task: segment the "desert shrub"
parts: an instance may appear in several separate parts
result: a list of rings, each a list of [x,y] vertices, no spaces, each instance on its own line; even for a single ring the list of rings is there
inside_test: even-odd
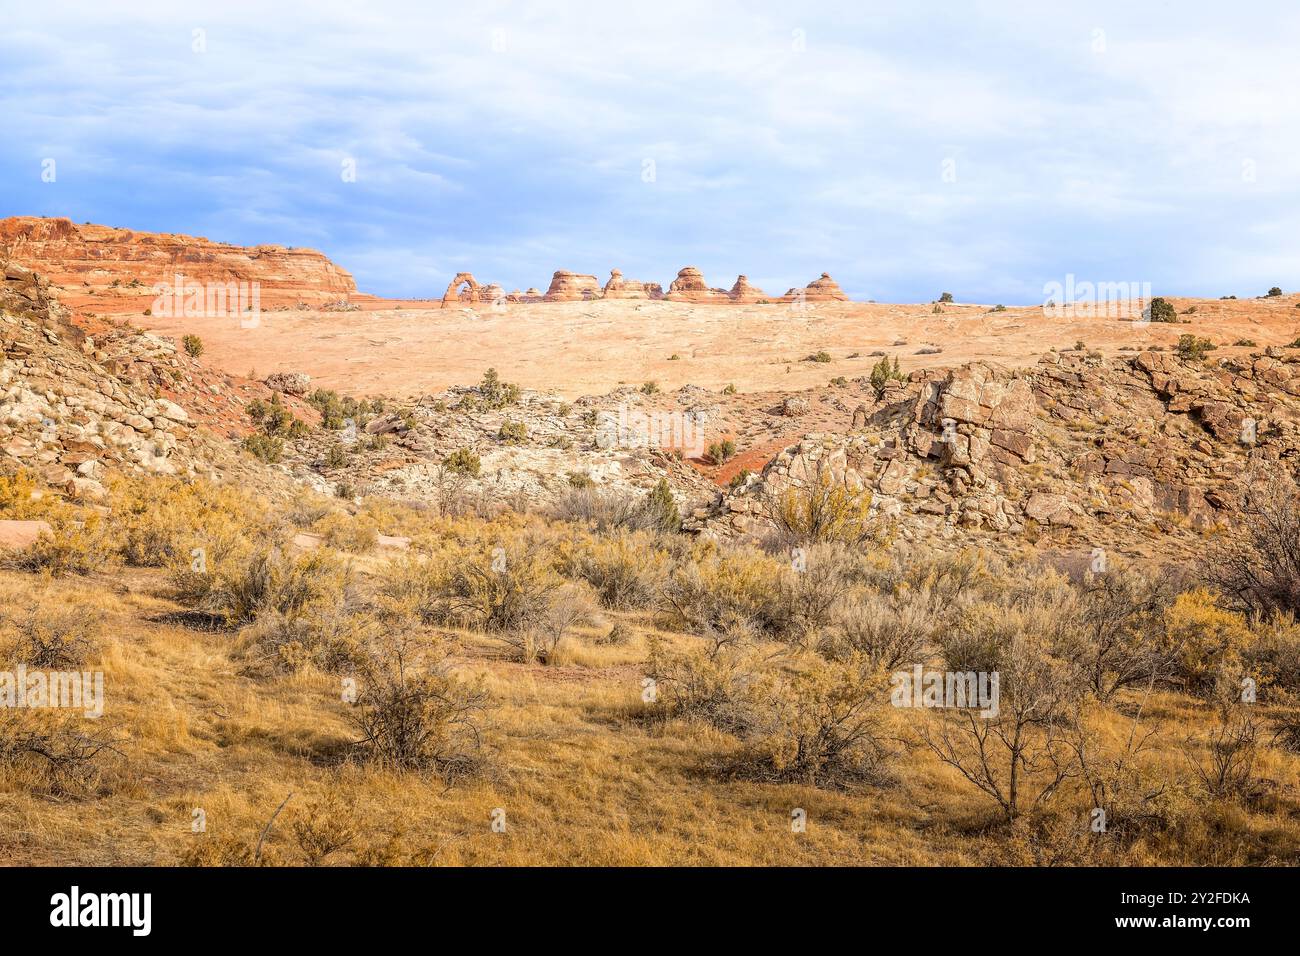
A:
[[[341,511],[335,511],[319,519],[312,527],[313,532],[323,535],[326,546],[340,550],[353,553],[365,553],[374,549],[378,543],[379,531],[377,524],[372,516],[360,514],[354,516]]]
[[[1073,613],[1074,623],[1057,651],[1079,666],[1097,699],[1108,702],[1121,688],[1172,679],[1177,671],[1176,654],[1166,638],[1165,615],[1174,599],[1172,591],[1161,578],[1147,577],[1127,568],[1115,567],[1102,574],[1088,575],[1078,588],[1078,603]]]
[[[1175,348],[1179,357],[1187,361],[1201,361],[1208,352],[1217,348],[1209,338],[1195,336],[1191,334],[1185,334],[1180,336]]]
[[[1275,694],[1282,701],[1290,701],[1300,693],[1300,625],[1293,616],[1279,614],[1254,624],[1252,641],[1243,654],[1246,672],[1253,677],[1271,700]]]
[[[668,555],[656,547],[649,535],[620,533],[595,540],[581,552],[576,561],[576,573],[590,584],[604,607],[615,609],[646,608],[654,604],[667,578],[669,563]]]
[[[557,649],[572,628],[591,618],[593,605],[586,591],[572,584],[563,584],[551,595],[542,609],[518,630],[502,632],[502,640],[514,649],[519,660],[524,663],[549,664],[555,662]]]
[[[1170,784],[1162,768],[1154,767],[1148,759],[1156,730],[1140,726],[1141,706],[1132,719],[1115,732],[1110,727],[1109,712],[1094,704],[1068,732],[1077,763],[1079,776],[1089,796],[1089,816],[1099,809],[1104,815],[1105,832],[1110,839],[1126,845],[1143,832],[1166,827],[1170,821]]]
[[[183,346],[186,353],[192,357],[196,358],[202,355],[205,349],[204,343],[198,335],[192,334],[188,334],[183,337]]]
[[[497,438],[505,444],[515,445],[521,444],[527,440],[528,436],[527,425],[521,422],[507,420],[500,426]]]
[[[265,463],[272,464],[279,462],[283,455],[284,444],[282,439],[268,435],[256,433],[245,437],[242,446],[247,452]]]
[[[737,393],[737,387],[733,384],[729,384],[722,389],[723,394],[731,395]]]
[[[743,468],[730,478],[728,485],[729,489],[734,490],[741,488],[753,474],[748,468]]]
[[[301,807],[293,808],[284,826],[306,866],[315,867],[324,864],[327,859],[335,854],[351,850],[356,845],[359,835],[355,808],[337,792],[332,792]]]
[[[686,650],[672,648],[659,638],[650,637],[646,672],[652,682],[653,694],[649,700],[650,712],[654,717],[698,720],[730,733],[743,734],[753,726],[753,704],[759,682],[758,671],[753,661],[743,649],[732,646],[707,645],[699,641]]]
[[[1161,297],[1154,297],[1148,305],[1149,321],[1157,323],[1178,323],[1176,310],[1169,301]]]
[[[834,660],[862,659],[887,673],[922,661],[922,654],[937,624],[936,615],[925,595],[906,591],[903,595],[856,594],[839,609],[834,618],[832,626],[819,645],[820,652]]]
[[[86,722],[80,715],[44,710],[0,708],[0,774],[31,789],[41,790],[57,798],[84,798],[99,790],[109,761],[120,762],[123,753],[115,747],[109,728],[98,725],[91,734],[84,731]]]
[[[36,520],[46,518],[57,505],[56,500],[46,492],[36,476],[23,468],[12,473],[0,472],[0,513],[8,520]],[[0,469],[5,468],[4,464],[0,463]]]
[[[1279,287],[1275,286],[1270,288],[1267,294],[1268,297],[1279,297],[1283,295],[1283,290]]]
[[[321,415],[321,426],[327,430],[338,431],[345,428],[350,419],[359,430],[367,424],[377,409],[366,399],[359,400],[327,389],[315,389],[306,399],[307,403],[316,409]],[[278,400],[278,395],[273,395],[273,402]]]
[[[669,621],[680,629],[704,635],[754,633],[763,632],[774,634],[784,631],[788,624],[788,609],[782,598],[784,567],[755,549],[737,547],[707,556],[701,556],[681,562],[674,568],[664,588],[663,605]]]
[[[478,389],[483,407],[489,409],[499,409],[517,403],[521,392],[517,385],[503,382],[494,368],[489,368],[485,373]]]
[[[651,514],[646,507],[646,500],[610,491],[604,491],[594,488],[573,488],[556,500],[551,509],[551,515],[559,520],[585,525],[597,531],[652,529],[657,527],[656,515]]]
[[[71,575],[87,575],[108,569],[115,558],[112,538],[105,520],[96,512],[81,512],[66,506],[45,514],[45,518],[51,525],[52,530],[41,534],[37,541],[24,548],[0,553],[0,567],[31,572],[43,572],[55,577]]]
[[[1238,522],[1230,534],[1220,537],[1201,565],[1202,574],[1223,594],[1234,609],[1262,617],[1277,613],[1300,614],[1300,504],[1294,482],[1282,476],[1250,480],[1237,501]]]
[[[842,601],[852,586],[852,560],[841,548],[830,544],[821,544],[808,549],[795,549],[790,564],[792,573],[782,575],[779,597],[782,607],[780,618],[783,635],[802,640],[811,638],[829,625]]]
[[[882,356],[879,361],[874,365],[870,374],[870,383],[878,399],[883,395],[887,385],[891,380],[906,381],[907,376],[901,372],[897,357],[893,359],[892,367],[887,357]]]
[[[324,672],[337,673],[350,672],[361,650],[383,630],[383,624],[371,614],[363,612],[351,602],[316,602],[296,611],[288,612],[274,610],[261,614],[240,638],[245,643],[240,655],[248,659],[255,671],[298,671],[311,667]]]
[[[194,588],[201,592],[196,609],[220,619],[229,626],[251,623],[263,615],[273,612],[293,617],[325,604],[345,601],[352,582],[352,575],[337,557],[328,551],[320,550],[289,558],[278,548],[265,549],[247,544],[231,551],[222,561],[209,554],[207,571],[197,575],[208,580]]]
[[[1200,740],[1188,738],[1185,742],[1185,754],[1198,782],[1207,795],[1217,799],[1249,801],[1260,794],[1257,767],[1261,747],[1259,723],[1251,713],[1248,705],[1220,706],[1216,724],[1206,737]]]
[[[842,788],[859,785],[883,786],[893,780],[888,764],[898,752],[897,742],[890,738],[888,723],[889,710],[885,674],[858,660],[839,662],[816,661],[797,672],[768,682],[754,704],[757,724],[753,743],[747,748],[737,768],[742,774],[772,781],[799,783],[822,788]]]
[[[1076,771],[1076,758],[1067,732],[1075,722],[1084,683],[1073,667],[1051,654],[1052,639],[1041,629],[1051,618],[1050,609],[1032,608],[1018,609],[986,604],[974,606],[961,616],[952,631],[939,638],[947,672],[998,674],[996,714],[970,707],[930,708],[920,725],[920,737],[940,761],[956,770],[964,780],[996,805],[1007,823],[1047,802]]]
[[[346,465],[348,461],[348,453],[346,448],[341,442],[335,442],[328,447],[324,460],[324,467],[332,469],[340,468]]]
[[[1005,570],[988,554],[975,549],[965,549],[955,553],[908,550],[895,552],[882,560],[878,554],[871,560],[857,562],[856,573],[859,582],[885,594],[902,595],[906,593],[925,594],[934,606],[954,610],[975,595],[1007,586],[1010,579]]]
[[[775,528],[775,545],[784,549],[826,542],[837,542],[850,545],[861,544],[873,535],[872,496],[870,490],[852,487],[846,478],[835,475],[822,458],[814,468],[814,473],[803,487],[791,484],[769,491],[764,502],[765,513]]]
[[[635,635],[635,630],[624,621],[615,621],[608,632],[595,640],[597,644],[608,646],[623,646],[629,643]]]
[[[949,292],[943,292],[937,301],[940,303],[947,304],[954,302],[953,294]]]
[[[94,605],[82,602],[72,603],[54,601],[29,595],[23,602],[7,601],[0,609],[0,638],[7,654],[15,660],[36,668],[57,670],[83,664],[97,651],[103,627],[103,617]]]
[[[734,441],[730,439],[726,439],[722,441],[710,444],[707,450],[707,454],[711,462],[716,465],[720,465],[724,464],[734,456],[736,452],[736,446]]]
[[[675,533],[680,530],[681,520],[677,505],[666,479],[661,478],[644,499],[643,509],[650,527],[663,532]]]
[[[124,560],[129,564],[142,567],[164,567],[182,555],[188,556],[196,538],[221,531],[261,537],[276,525],[277,518],[263,505],[234,487],[218,485],[205,481],[155,478],[146,480],[124,480],[111,484],[113,508],[110,531]]]
[[[466,682],[450,672],[439,649],[422,647],[403,638],[387,642],[372,652],[360,667],[360,691],[347,717],[360,736],[355,745],[363,760],[394,770],[432,772],[451,784],[482,771],[485,759],[482,728],[489,697],[480,681]]]
[[[643,394],[650,395],[654,395],[660,393],[660,388],[657,381],[651,380],[643,383],[640,390]]]
[[[1236,679],[1245,671],[1242,654],[1251,643],[1251,634],[1243,617],[1236,613],[1219,607],[1213,595],[1203,588],[1179,594],[1165,614],[1165,630],[1164,651],[1171,655],[1174,666],[1173,677],[1186,692],[1206,696],[1211,695],[1221,678]]]
[[[521,631],[541,624],[555,593],[563,582],[554,569],[554,553],[549,543],[539,539],[524,538],[507,547],[465,549],[448,570],[440,603],[448,618],[485,631]]]

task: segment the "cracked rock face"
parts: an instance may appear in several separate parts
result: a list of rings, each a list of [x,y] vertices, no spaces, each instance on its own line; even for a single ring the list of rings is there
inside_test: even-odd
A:
[[[1243,481],[1250,474],[1296,473],[1300,465],[1300,349],[1272,349],[1243,362],[1191,363],[1165,353],[1145,352],[1125,361],[1049,354],[1035,368],[1013,370],[982,362],[948,370],[913,373],[907,383],[888,383],[872,405],[857,408],[846,433],[812,435],[780,452],[754,481],[722,495],[713,508],[692,517],[691,530],[717,536],[762,535],[764,495],[804,482],[819,467],[829,467],[836,480],[871,491],[875,513],[893,520],[902,539],[912,541],[977,538],[994,546],[1014,546],[1045,532],[1081,547],[1129,547],[1146,540],[1161,540],[1160,548],[1192,553],[1201,547],[1201,531],[1232,520]]]

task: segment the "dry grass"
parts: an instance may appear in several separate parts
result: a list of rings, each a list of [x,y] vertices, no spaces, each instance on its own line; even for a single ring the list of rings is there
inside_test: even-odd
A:
[[[651,572],[639,581],[626,537],[613,544],[586,530],[513,514],[492,522],[367,511],[358,520],[386,535],[419,529],[418,550],[395,567],[376,553],[357,561],[324,548],[312,568],[350,567],[302,599],[275,601],[250,624],[192,617],[195,600],[164,567],[115,566],[66,577],[0,570],[0,593],[8,607],[64,605],[92,609],[99,625],[78,666],[105,673],[105,715],[93,726],[110,744],[87,777],[60,787],[29,758],[0,759],[0,854],[15,864],[338,864],[451,865],[542,864],[976,865],[993,863],[1266,864],[1300,859],[1300,758],[1259,733],[1249,789],[1222,796],[1208,794],[1201,769],[1212,769],[1221,707],[1172,684],[1124,686],[1105,702],[1090,698],[1078,717],[1098,749],[1089,755],[1132,823],[1097,835],[1087,828],[1096,799],[1083,775],[1069,776],[1045,805],[1007,825],[991,802],[918,740],[919,712],[883,707],[872,689],[872,654],[929,640],[935,609],[966,608],[969,627],[983,619],[981,606],[1005,604],[1027,623],[1060,607],[1062,583],[991,566],[975,556],[901,562],[826,553],[846,590],[834,602],[874,598],[901,633],[877,633],[837,611],[818,625],[836,641],[792,640],[784,624],[809,596],[790,589],[788,564],[758,551],[683,548],[637,537]],[[251,667],[282,619],[306,608],[306,627],[347,588],[382,634],[402,632],[436,649],[436,673],[484,697],[474,719],[486,759],[470,765],[411,767],[366,756],[347,688],[365,669],[347,656],[295,656],[289,666]],[[491,549],[504,546],[509,561],[538,540],[545,548],[520,562],[527,581],[592,581],[607,600],[569,623],[544,660],[521,658],[502,637],[512,622],[492,613],[444,616],[420,611],[449,582],[452,599],[514,610],[513,591],[491,576]],[[1243,648],[1238,620],[1186,596],[1167,626],[1190,691],[1204,685],[1206,656],[1228,649],[1233,665],[1260,657],[1269,676],[1253,712],[1263,727],[1295,710],[1282,690],[1294,658],[1295,629],[1280,623]],[[647,702],[644,679],[658,667],[714,667],[696,678],[737,681],[738,722],[672,703],[671,687]],[[486,563],[466,585],[443,560],[468,550]],[[1143,737],[1132,780],[1116,765],[1137,725]],[[853,719],[847,744],[827,732],[847,711]],[[806,833],[791,828],[794,809],[807,811]],[[334,517],[340,541],[353,540],[345,518]],[[375,636],[362,629],[355,647],[372,648]],[[0,724],[0,755],[14,732]],[[267,530],[253,521],[252,540],[266,540]],[[193,832],[198,809],[207,830]]]

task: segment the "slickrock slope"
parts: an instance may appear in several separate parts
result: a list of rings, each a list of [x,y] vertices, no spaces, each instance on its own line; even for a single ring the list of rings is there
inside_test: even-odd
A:
[[[784,450],[742,488],[695,514],[692,526],[700,531],[727,535],[764,533],[764,497],[788,485],[817,480],[819,469],[873,493],[877,513],[896,520],[900,535],[909,540],[996,536],[1026,544],[1048,535],[1081,548],[1141,549],[1144,543],[1160,542],[1156,549],[1194,551],[1203,534],[1230,520],[1247,475],[1297,471],[1300,461],[1300,349],[1271,348],[1248,357],[1201,364],[1161,352],[1144,352],[1126,361],[1057,353],[1044,357],[1036,368],[1012,370],[979,362],[951,370],[914,372],[906,382],[890,382],[879,400],[870,399],[854,410],[851,427],[841,434],[813,434]]]
[[[28,266],[66,292],[62,302],[71,308],[89,303],[111,291],[135,290],[142,296],[152,297],[154,284],[174,284],[176,275],[200,283],[258,282],[262,308],[301,303],[322,304],[355,297],[356,286],[352,276],[316,250],[269,245],[247,248],[184,235],[143,233],[97,225],[79,225],[66,218],[13,217],[0,221],[0,257]]]
[[[564,302],[599,298],[602,289],[595,276],[575,273],[558,269],[554,274],[547,292],[544,297],[546,302]]]

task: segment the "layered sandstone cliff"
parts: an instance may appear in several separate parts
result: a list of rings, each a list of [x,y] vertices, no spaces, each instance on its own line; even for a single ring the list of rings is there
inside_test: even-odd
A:
[[[0,257],[28,266],[67,293],[62,301],[74,306],[104,295],[135,292],[146,296],[157,285],[175,286],[179,274],[182,283],[259,283],[261,308],[302,303],[317,305],[353,298],[357,290],[352,276],[317,250],[270,245],[244,247],[186,235],[145,233],[91,224],[77,224],[66,218],[15,217],[0,220]]]

